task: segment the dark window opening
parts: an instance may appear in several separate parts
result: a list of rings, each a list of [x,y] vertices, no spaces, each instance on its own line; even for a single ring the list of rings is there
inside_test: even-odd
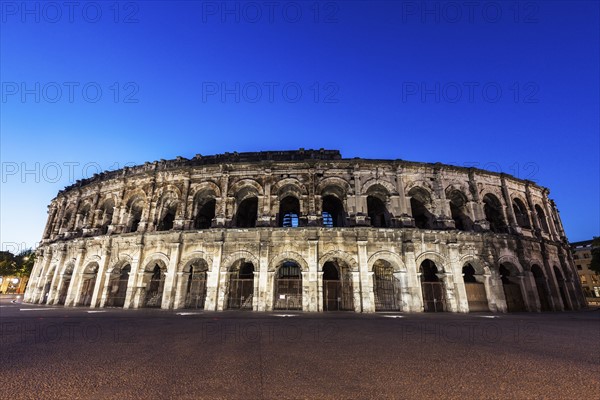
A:
[[[244,200],[239,204],[236,217],[236,227],[243,228],[252,228],[256,226],[257,215],[258,207],[258,198],[252,197]]]
[[[490,194],[485,195],[483,200],[484,204],[484,211],[486,218],[489,223],[491,231],[495,233],[507,233],[507,227],[503,215],[502,211],[502,207],[498,199],[494,196]]]
[[[323,196],[322,210],[323,224],[326,227],[344,227],[344,210],[343,205],[341,200],[335,196],[331,195]]]
[[[439,282],[440,280],[437,275],[438,271],[437,267],[433,261],[429,260],[424,260],[421,265],[421,271],[422,275],[421,280],[423,282]]]
[[[527,214],[526,207],[520,199],[513,199],[513,209],[518,226],[528,229],[531,227],[528,215]]]
[[[372,227],[378,227],[385,228],[389,226],[389,214],[385,204],[382,200],[377,197],[373,196],[367,196],[367,205],[368,215],[370,219]]]
[[[465,283],[477,283],[477,281],[475,278],[475,271],[474,267],[470,264],[466,264],[462,269],[463,277]]]
[[[158,226],[157,230],[160,231],[167,231],[173,229],[176,212],[176,209],[172,208],[168,208],[167,210],[166,208],[165,214],[162,219]]]
[[[433,222],[434,218],[432,213],[430,213],[424,203],[419,200],[415,198],[411,198],[410,202],[412,215],[415,222],[415,226],[420,229],[433,229]]]
[[[199,209],[194,219],[194,229],[206,229],[210,228],[212,224],[212,220],[214,219],[216,211],[216,199],[211,199],[204,203]]]
[[[323,280],[340,280],[339,276],[339,272],[336,266],[333,262],[329,261],[324,264],[323,271]]]
[[[456,190],[454,190],[449,196],[450,201],[450,205],[451,217],[455,223],[455,227],[457,230],[468,231],[473,229],[473,223],[471,219],[468,215],[468,212],[466,206],[467,201],[463,194]]]
[[[298,227],[299,214],[300,206],[299,201],[296,197],[292,196],[288,196],[280,201],[279,214],[279,226],[284,227]]]
[[[538,205],[536,205],[535,208],[538,219],[540,223],[540,227],[542,231],[548,233],[549,229],[546,218],[545,219],[545,214],[541,207]]]

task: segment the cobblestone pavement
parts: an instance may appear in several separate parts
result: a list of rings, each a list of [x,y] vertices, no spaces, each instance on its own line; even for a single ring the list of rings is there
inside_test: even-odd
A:
[[[103,398],[255,399],[476,398],[538,398],[561,399],[594,398],[600,390],[600,310],[590,309],[578,312],[523,314],[410,314],[298,313],[208,312],[192,310],[136,310],[68,308],[22,304],[5,295],[0,301],[0,375],[2,379],[1,398]]]

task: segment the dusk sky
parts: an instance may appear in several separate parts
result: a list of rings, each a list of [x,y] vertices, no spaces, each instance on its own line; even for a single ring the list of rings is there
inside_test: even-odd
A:
[[[1,125],[1,250],[19,251],[36,245],[41,239],[47,216],[47,206],[60,189],[94,173],[155,160],[230,152],[321,148],[339,149],[344,157],[399,159],[477,167],[529,179],[550,189],[550,197],[556,201],[569,240],[580,241],[600,235],[600,118],[600,7],[597,1],[496,1],[472,2],[370,1],[224,2],[200,1],[78,2],[74,3],[2,1],[0,37]]]

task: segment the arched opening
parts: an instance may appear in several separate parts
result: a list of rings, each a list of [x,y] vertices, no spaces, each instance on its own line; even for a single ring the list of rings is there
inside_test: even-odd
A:
[[[41,298],[38,302],[42,304],[47,304],[48,302],[49,294],[54,273],[56,267],[52,267],[49,272],[46,276],[46,282],[43,289]]]
[[[341,227],[345,226],[345,216],[344,209],[342,201],[337,197],[333,195],[327,195],[322,198],[322,212],[323,226],[331,228],[332,227]]]
[[[531,268],[531,272],[534,278],[541,309],[541,311],[550,311],[550,305],[548,297],[547,284],[545,276],[541,268],[537,265],[533,265]]]
[[[323,267],[323,311],[350,311],[354,310],[353,293],[352,279],[350,269],[347,264],[339,260],[326,261]]]
[[[563,303],[564,309],[565,310],[570,310],[570,304],[567,297],[567,290],[564,278],[560,270],[555,266],[553,268],[557,282],[560,295]]]
[[[530,221],[527,212],[527,210],[523,202],[519,198],[515,198],[513,201],[513,209],[517,223],[521,228],[531,229]]]
[[[394,275],[394,268],[390,263],[384,260],[376,260],[373,266],[374,278],[374,287],[375,309],[377,311],[402,311],[401,288],[400,281]]]
[[[66,299],[71,281],[73,271],[73,267],[72,266],[68,266],[63,274],[62,279],[62,284],[61,286],[57,304],[61,305],[65,305]]]
[[[99,216],[99,222],[101,233],[104,235],[108,233],[109,226],[112,224],[113,215],[114,211],[114,203],[112,199],[107,199],[103,204],[100,211]]]
[[[128,263],[121,268],[114,268],[109,281],[109,286],[107,296],[106,305],[114,307],[123,307],[125,303],[127,289],[131,267]]]
[[[298,227],[299,223],[300,209],[300,203],[298,199],[294,196],[287,196],[281,200],[279,205],[278,224],[281,227]]]
[[[208,199],[203,202],[196,205],[197,209],[194,218],[194,229],[208,229],[212,226],[212,221],[215,217],[216,209],[216,199],[212,198],[213,199]]]
[[[204,260],[198,259],[190,263],[184,271],[187,276],[185,290],[184,308],[204,309],[206,294],[206,286],[208,266]]]
[[[515,312],[526,311],[524,299],[518,279],[516,275],[518,271],[515,267],[507,263],[503,263],[499,268],[499,273],[503,287],[508,312]]]
[[[451,216],[455,223],[455,229],[463,231],[469,231],[473,230],[473,222],[469,215],[467,208],[467,199],[465,195],[458,190],[453,190],[448,196],[450,206]]]
[[[540,226],[541,230],[546,233],[549,233],[549,229],[545,214],[543,210],[539,205],[535,205],[535,209]]]
[[[411,212],[415,223],[415,227],[422,229],[434,229],[435,216],[429,211],[428,206],[432,203],[429,195],[423,188],[414,187],[407,193],[410,198]]]
[[[78,213],[79,215],[77,221],[77,225],[75,229],[78,234],[82,234],[83,233],[83,229],[89,227],[89,222],[91,215],[91,206],[88,204],[84,204],[80,209]]]
[[[236,215],[236,227],[241,228],[252,228],[256,226],[257,217],[258,209],[258,197],[251,197],[245,199],[241,201],[238,207]]]
[[[82,275],[82,282],[78,306],[91,306],[92,299],[97,277],[98,270],[99,268],[97,263],[92,263],[86,267]]]
[[[177,204],[169,204],[164,207],[162,212],[161,219],[157,227],[157,231],[167,231],[173,229],[177,211]]]
[[[61,229],[62,231],[67,232],[70,228],[70,224],[73,217],[73,211],[71,210],[67,210],[63,218]]]
[[[444,282],[440,279],[437,266],[433,261],[426,259],[420,264],[421,282],[423,299],[424,311],[427,312],[442,312],[447,311],[445,287]]]
[[[485,288],[483,281],[483,277],[478,275],[474,267],[469,262],[463,266],[462,271],[466,294],[469,307],[469,311],[473,312],[480,311],[489,311],[488,301]]]
[[[129,216],[127,222],[128,232],[137,232],[139,225],[141,221],[143,209],[143,204],[144,206],[143,200],[138,198],[139,199],[133,199],[130,203],[128,207],[128,212]]]
[[[384,201],[379,197],[370,194],[367,198],[367,205],[368,215],[372,226],[380,228],[386,228],[390,226],[389,213],[386,206]]]
[[[165,273],[163,269],[157,262],[152,269],[145,272],[146,289],[143,307],[154,308],[160,308],[162,303],[163,289],[164,289]]]
[[[495,233],[507,233],[507,228],[506,223],[503,216],[502,210],[502,206],[500,202],[497,197],[492,194],[487,193],[483,199],[485,216],[490,226],[490,230]]]
[[[250,262],[246,262],[243,258],[234,263],[229,272],[229,281],[227,301],[227,309],[252,309],[254,289],[254,265]]]
[[[293,261],[284,261],[279,267],[275,275],[274,290],[274,297],[273,310],[302,310],[302,278],[300,265]]]

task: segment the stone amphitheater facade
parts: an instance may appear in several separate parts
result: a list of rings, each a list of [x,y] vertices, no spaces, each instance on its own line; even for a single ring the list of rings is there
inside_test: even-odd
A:
[[[196,308],[215,311],[226,309],[327,311],[331,310],[423,312],[517,311],[574,310],[586,305],[559,215],[547,189],[509,175],[471,168],[397,160],[343,159],[337,150],[303,150],[237,153],[159,161],[96,175],[61,190],[50,204],[48,219],[24,301],[72,306],[142,308]]]

